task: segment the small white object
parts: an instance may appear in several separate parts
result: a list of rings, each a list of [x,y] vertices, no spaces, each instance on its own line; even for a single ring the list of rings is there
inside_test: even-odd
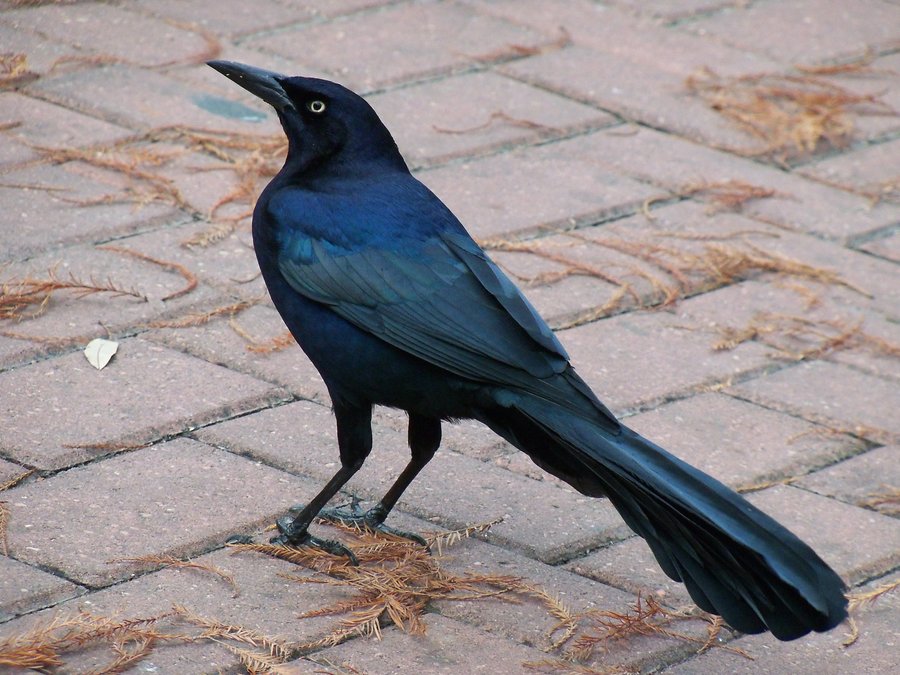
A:
[[[116,353],[118,348],[118,342],[98,338],[89,342],[84,351],[85,356],[91,365],[99,370],[105,367]]]

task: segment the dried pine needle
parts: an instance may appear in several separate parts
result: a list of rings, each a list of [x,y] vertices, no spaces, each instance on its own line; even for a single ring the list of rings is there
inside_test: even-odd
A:
[[[113,296],[130,296],[146,302],[147,297],[133,289],[125,289],[108,279],[104,284],[95,280],[83,281],[71,274],[66,278],[57,277],[55,268],[50,268],[46,278],[28,277],[8,280],[0,284],[0,319],[10,319],[17,320],[36,317],[46,311],[52,295],[59,290],[71,291],[77,298],[98,293],[107,293]]]

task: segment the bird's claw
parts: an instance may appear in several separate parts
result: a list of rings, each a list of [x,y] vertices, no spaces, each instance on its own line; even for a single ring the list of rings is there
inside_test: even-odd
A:
[[[421,545],[430,553],[429,543],[418,534],[394,528],[383,523],[387,515],[381,505],[376,505],[364,513],[359,506],[359,500],[354,498],[349,504],[350,512],[344,511],[342,506],[324,509],[318,514],[318,518],[328,521],[357,526],[371,532],[380,532],[410,540]]]
[[[359,562],[354,553],[348,548],[337,541],[319,538],[309,533],[307,529],[299,530],[294,527],[292,518],[286,516],[276,520],[276,525],[280,534],[271,538],[270,543],[277,545],[294,547],[307,546],[312,546],[337,556],[343,556],[347,557],[351,565],[357,566]]]

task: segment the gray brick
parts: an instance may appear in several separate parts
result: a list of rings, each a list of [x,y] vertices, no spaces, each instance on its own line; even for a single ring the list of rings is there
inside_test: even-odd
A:
[[[24,562],[54,570],[66,578],[94,587],[111,585],[151,565],[111,565],[110,559],[151,555],[192,556],[223,544],[228,536],[266,526],[285,509],[304,481],[285,473],[187,439],[180,439],[62,472],[43,481],[26,483],[4,494],[10,505],[9,546],[11,555]]]
[[[113,451],[119,447],[141,444],[284,399],[286,394],[276,387],[140,339],[122,341],[113,361],[101,371],[95,370],[80,352],[40,362],[0,374],[0,390],[19,394],[4,397],[6,435],[0,446],[7,455],[17,461],[44,469],[56,469],[82,462],[91,457]]]

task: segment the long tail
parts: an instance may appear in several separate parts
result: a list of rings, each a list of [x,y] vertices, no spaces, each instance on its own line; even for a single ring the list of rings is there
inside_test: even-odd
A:
[[[617,434],[560,406],[528,394],[514,394],[482,419],[496,432],[528,454],[538,465],[572,484],[577,490],[592,496],[607,495],[628,525],[647,541],[666,575],[685,584],[695,603],[704,610],[722,616],[731,627],[749,634],[770,630],[779,640],[792,640],[812,631],[829,631],[846,617],[845,585],[839,576],[804,542],[732,490],[623,426]]]

